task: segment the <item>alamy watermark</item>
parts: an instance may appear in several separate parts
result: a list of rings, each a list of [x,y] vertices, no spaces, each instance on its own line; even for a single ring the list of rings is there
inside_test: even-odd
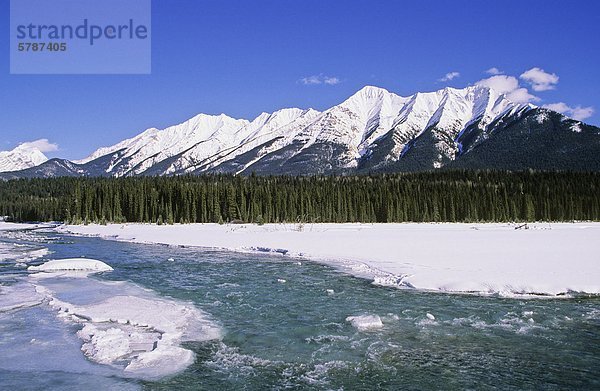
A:
[[[18,74],[147,74],[151,72],[151,0],[11,0],[11,43],[10,47],[11,73]]]

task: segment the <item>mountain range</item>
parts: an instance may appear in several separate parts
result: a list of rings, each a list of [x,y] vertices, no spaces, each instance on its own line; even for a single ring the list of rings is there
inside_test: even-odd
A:
[[[261,114],[252,121],[221,115],[200,114],[180,124],[160,130],[152,128],[112,146],[100,148],[83,160],[46,159],[40,151],[20,150],[0,153],[0,179],[65,176],[109,176],[170,175],[216,173],[273,175],[350,174],[419,171],[453,168],[527,170],[600,170],[600,128],[585,124],[548,109],[510,101],[505,95],[483,86],[472,86],[461,89],[449,88],[403,97],[381,88],[366,86],[340,104],[321,112],[311,109],[292,108]]]

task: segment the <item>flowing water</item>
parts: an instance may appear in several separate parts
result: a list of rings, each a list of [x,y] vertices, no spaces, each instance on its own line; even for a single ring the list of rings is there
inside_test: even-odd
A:
[[[51,232],[0,232],[0,389],[102,389],[201,390],[328,389],[337,390],[388,389],[557,389],[600,389],[600,301],[598,297],[520,299],[420,292],[375,286],[366,279],[352,277],[329,266],[282,256],[245,254],[189,248],[124,243],[91,238],[65,236]],[[122,370],[127,363],[121,358],[99,363],[97,358],[82,351],[81,330],[87,320],[76,322],[60,315],[49,298],[40,300],[32,285],[55,291],[55,298],[82,306],[117,295],[145,295],[153,300],[200,311],[203,323],[201,330],[213,333],[205,339],[200,334],[182,343],[182,351],[193,351],[195,359],[178,372],[161,376],[133,375]],[[36,265],[48,260],[83,256],[105,261],[115,270],[85,278],[62,277],[41,279],[30,276],[25,265]],[[121,331],[133,325],[119,325]]]

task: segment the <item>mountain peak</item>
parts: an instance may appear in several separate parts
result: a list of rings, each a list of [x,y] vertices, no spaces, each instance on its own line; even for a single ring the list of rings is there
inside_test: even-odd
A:
[[[245,122],[249,122],[244,119],[237,119],[223,113],[217,115],[201,113],[175,126],[179,126],[190,125],[195,126],[199,124],[211,124],[222,123]],[[163,129],[166,130],[173,128],[173,126]]]
[[[387,101],[394,101],[398,105],[403,104],[406,100],[406,98],[401,97],[383,88],[372,86],[365,86],[358,91],[338,106],[344,107],[359,112],[368,112],[380,106]]]
[[[43,163],[49,159],[36,147],[28,143],[22,143],[12,150],[10,151],[0,151],[0,172],[17,171],[36,166]]]
[[[348,99],[349,100],[356,97],[360,97],[362,98],[366,97],[370,98],[379,97],[389,94],[393,94],[386,89],[380,87],[368,85],[365,86],[359,90]]]
[[[378,93],[385,92],[383,93],[388,93],[390,92],[386,89],[381,87],[370,85],[366,85],[357,92],[359,93],[363,92],[368,93]]]

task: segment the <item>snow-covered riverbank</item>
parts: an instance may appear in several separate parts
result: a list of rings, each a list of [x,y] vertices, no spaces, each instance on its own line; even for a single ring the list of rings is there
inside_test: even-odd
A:
[[[506,295],[521,294],[541,294],[554,295],[572,292],[600,293],[600,223],[553,224],[537,223],[528,225],[528,229],[515,229],[515,225],[503,224],[318,224],[301,226],[292,224],[242,225],[199,224],[166,226],[137,224],[65,226],[60,229],[77,234],[98,236],[108,239],[134,242],[219,248],[237,251],[260,251],[277,252],[291,256],[299,256],[333,264],[356,275],[373,278],[377,284],[413,287],[419,289],[452,292],[498,293]]]
[[[24,224],[12,223],[1,221],[0,222],[0,231],[10,231],[17,230],[30,229],[39,228],[43,226],[44,225],[36,224]]]

